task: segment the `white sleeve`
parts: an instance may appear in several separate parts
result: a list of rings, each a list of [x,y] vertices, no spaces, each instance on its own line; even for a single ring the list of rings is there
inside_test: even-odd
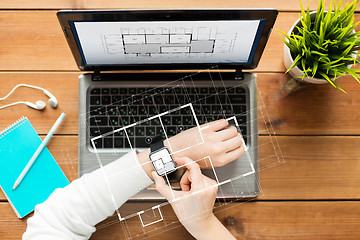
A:
[[[94,226],[109,216],[132,196],[153,183],[152,181],[143,170],[138,160],[136,152],[132,151],[121,158],[91,173],[84,175],[64,188],[55,190],[45,202],[36,206],[34,215],[28,219],[26,232],[23,235],[23,240],[52,239],[67,239],[78,240],[89,239],[92,233],[96,230]]]

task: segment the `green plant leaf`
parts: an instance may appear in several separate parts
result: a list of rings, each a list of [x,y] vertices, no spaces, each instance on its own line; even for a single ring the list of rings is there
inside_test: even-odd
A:
[[[333,81],[324,73],[323,72],[319,72],[320,75],[333,86],[338,89],[345,93],[347,92],[345,91]]]

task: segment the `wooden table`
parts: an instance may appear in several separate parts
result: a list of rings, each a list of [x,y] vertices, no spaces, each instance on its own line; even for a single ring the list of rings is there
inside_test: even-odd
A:
[[[271,124],[276,132],[278,141],[284,157],[285,163],[263,170],[260,177],[262,192],[257,200],[244,204],[238,202],[227,205],[216,215],[238,239],[359,239],[360,231],[360,85],[351,77],[345,77],[337,82],[348,94],[343,94],[328,84],[324,85],[310,85],[293,94],[285,95],[280,89],[290,76],[284,75],[283,56],[283,45],[277,31],[273,31],[259,65],[253,72],[258,73],[258,83],[269,117],[267,122],[259,121],[260,130]],[[43,137],[61,112],[65,112],[67,117],[48,146],[57,161],[71,180],[76,178],[77,159],[78,113],[78,82],[77,78],[80,73],[71,54],[56,17],[56,10],[63,9],[107,8],[277,8],[280,12],[274,28],[287,31],[299,15],[299,4],[297,0],[266,0],[244,1],[226,0],[218,1],[192,0],[172,1],[158,0],[116,1],[94,0],[53,0],[49,1],[1,0],[0,8],[0,96],[4,96],[14,86],[19,83],[33,84],[46,88],[59,99],[58,109],[52,109],[49,105],[42,112],[20,105],[0,111],[0,130],[24,115],[28,117],[39,134]],[[26,228],[26,218],[22,220],[17,219],[4,195],[0,192],[0,239],[19,239]],[[40,99],[47,102],[47,97],[40,92],[32,89],[20,89],[0,105],[20,100],[36,101]],[[117,223],[108,227],[100,229],[93,235],[92,239],[125,239],[124,233]],[[184,228],[175,224],[173,229],[148,238],[155,239],[180,239],[187,239],[191,238]],[[137,220],[129,221],[128,227],[138,234],[143,232]],[[162,211],[166,219],[175,220],[171,208],[167,207]],[[356,20],[360,20],[360,5],[357,6]],[[260,135],[259,141],[267,141],[268,135]],[[317,1],[312,0],[311,9],[316,9]],[[260,148],[260,156],[268,150]],[[145,238],[148,234],[137,238]]]

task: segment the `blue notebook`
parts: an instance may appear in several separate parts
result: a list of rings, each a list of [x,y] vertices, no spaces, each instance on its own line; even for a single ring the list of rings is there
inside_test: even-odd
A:
[[[18,187],[14,191],[12,188],[17,178],[20,174],[35,152],[42,141],[37,133],[26,117],[19,120],[4,130],[0,134],[0,185],[7,198],[14,210],[18,218],[22,218],[34,210],[35,206],[45,201],[56,188],[62,188],[70,183],[55,160],[47,148],[45,147],[39,155],[27,173]]]

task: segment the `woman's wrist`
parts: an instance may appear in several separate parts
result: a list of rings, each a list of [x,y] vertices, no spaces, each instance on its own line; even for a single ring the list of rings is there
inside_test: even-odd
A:
[[[150,152],[150,148],[147,149],[143,151],[138,153],[137,156],[140,163],[144,171],[150,179],[154,181],[153,177],[152,176],[151,172],[154,171],[154,168],[150,160],[149,156]]]
[[[218,220],[212,212],[209,216],[199,219],[195,220],[195,218],[187,220],[190,222],[184,221],[182,221],[182,223],[189,233],[195,237],[197,239],[206,239],[206,236],[208,236],[208,233],[215,229],[219,222]]]
[[[151,180],[154,180],[151,174],[152,171],[154,171],[154,168],[150,160],[149,155],[151,151],[150,148],[147,149],[137,154],[139,161],[142,166],[143,169],[148,176]],[[172,156],[173,159],[177,157],[182,157],[186,155],[185,151],[181,151],[180,153],[176,153],[178,151],[183,149],[180,142],[176,140],[177,136],[173,136],[173,137],[164,140],[164,146],[168,148],[171,152],[175,152]]]
[[[186,228],[188,232],[198,240],[212,240],[212,239],[216,240],[218,239],[231,240],[235,239],[232,234],[228,231],[222,223],[218,220],[214,214],[211,214],[209,217],[202,219],[199,221],[193,222],[190,224],[183,223],[184,227]]]

